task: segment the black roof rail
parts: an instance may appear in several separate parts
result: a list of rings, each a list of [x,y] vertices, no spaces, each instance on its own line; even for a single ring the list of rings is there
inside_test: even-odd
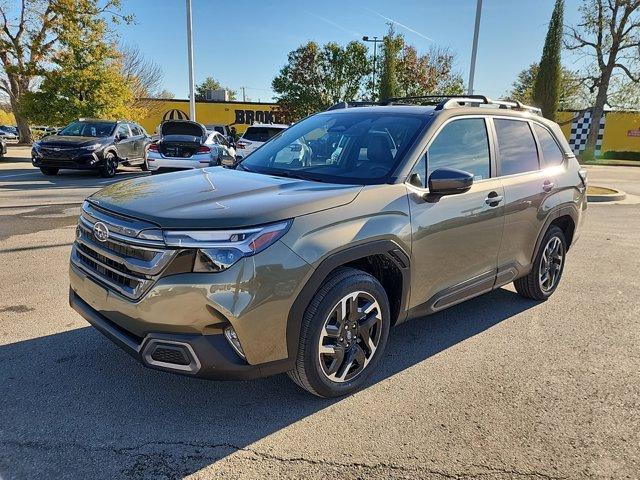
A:
[[[475,103],[490,103],[491,101],[489,98],[483,95],[460,95],[438,94],[432,94],[434,95],[413,96],[397,97],[393,97],[386,100],[385,104],[403,103],[403,101],[418,100],[426,100],[432,104],[436,104],[439,108],[436,109],[442,109],[441,105],[450,100],[460,103],[468,103],[473,101]],[[466,99],[468,102],[461,102]]]
[[[332,110],[363,106],[381,106],[405,103],[416,100],[421,100],[428,104],[435,105],[435,110],[442,110],[456,107],[460,107],[466,104],[470,104],[478,106],[489,106],[496,107],[500,109],[509,109],[521,111],[526,111],[541,115],[541,110],[536,107],[525,105],[518,101],[507,101],[503,100],[495,101],[484,95],[453,95],[441,94],[439,95],[409,96],[401,97],[394,97],[381,101],[343,101],[335,104],[326,110]]]
[[[366,101],[341,101],[329,107],[326,111],[349,108],[351,107],[368,106],[379,106],[388,104],[384,102]]]

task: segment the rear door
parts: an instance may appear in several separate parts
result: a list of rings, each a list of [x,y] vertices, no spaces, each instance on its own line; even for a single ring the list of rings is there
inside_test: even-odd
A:
[[[525,119],[505,118],[493,118],[497,146],[498,172],[503,183],[505,191],[505,231],[498,258],[498,266],[504,276],[503,281],[509,281],[509,277],[526,272],[531,261],[536,242],[546,217],[543,209],[544,199],[556,189],[552,171],[541,169],[541,157],[536,139],[533,132],[533,123]]]
[[[133,153],[131,157],[139,160],[143,159],[144,151],[144,144],[145,138],[141,129],[137,124],[129,124],[132,135],[131,140]]]
[[[504,195],[501,181],[495,177],[495,163],[488,122],[483,116],[455,118],[444,124],[431,141],[425,154],[415,166],[413,173],[418,173],[422,181],[422,188],[408,184],[412,231],[411,304],[417,315],[441,309],[492,289],[495,281],[498,252],[503,231]],[[445,167],[454,168],[472,173],[475,180],[470,190],[464,193],[435,198],[423,197],[428,192],[426,179],[435,169]]]

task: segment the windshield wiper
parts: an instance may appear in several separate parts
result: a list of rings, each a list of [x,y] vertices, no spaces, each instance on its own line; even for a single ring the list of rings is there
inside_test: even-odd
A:
[[[311,179],[307,176],[303,175],[302,174],[286,170],[279,170],[276,172],[270,172],[266,173],[266,174],[274,176],[279,176],[283,177],[299,179],[304,180],[309,180]]]

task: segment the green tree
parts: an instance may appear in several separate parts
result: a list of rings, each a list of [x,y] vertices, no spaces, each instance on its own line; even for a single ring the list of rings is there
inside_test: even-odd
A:
[[[388,32],[383,39],[382,54],[383,52],[382,63],[382,71],[379,83],[379,98],[382,100],[394,97],[400,96],[400,90],[398,82],[398,76],[397,67],[400,53],[404,45],[404,40],[402,36],[396,33],[392,22],[390,23]]]
[[[51,70],[42,73],[42,81],[37,91],[24,93],[20,113],[33,122],[54,125],[63,125],[79,117],[118,118],[126,118],[137,117],[134,105],[133,85],[122,74],[122,68],[119,55],[114,45],[106,42],[105,37],[107,29],[106,22],[99,16],[88,16],[79,21],[72,16],[63,16],[61,23],[62,30],[58,39],[60,48],[52,63],[56,66]]]
[[[581,75],[588,88],[595,96],[585,157],[593,156],[595,149],[600,120],[604,112],[604,106],[638,99],[637,91],[640,80],[640,0],[583,0],[583,4],[580,8],[582,19],[577,27],[570,27],[565,44],[568,50],[577,52],[591,61]],[[635,91],[634,95],[628,94]]]
[[[591,96],[584,86],[580,77],[577,73],[562,66],[560,76],[558,100],[558,107],[560,110],[581,109],[590,104]],[[521,71],[512,85],[512,89],[505,95],[512,100],[517,100],[525,104],[533,104],[533,89],[536,78],[538,74],[538,63],[532,63],[529,67]]]
[[[464,90],[463,80],[461,75],[453,70],[455,56],[451,51],[445,48],[431,48],[425,55],[418,55],[416,48],[410,45],[404,45],[399,55],[396,67],[397,91],[400,96],[417,96],[433,94],[462,94]]]
[[[208,76],[200,83],[196,85],[195,90],[195,99],[198,101],[202,101],[206,100],[206,92],[210,90],[217,90],[223,88],[229,92],[229,97],[231,101],[236,99],[237,92],[230,89],[221,85],[216,79],[211,76]]]
[[[543,116],[551,120],[555,120],[559,104],[559,99],[561,75],[561,56],[563,28],[564,0],[556,0],[544,45],[543,52],[534,84],[532,96],[533,103],[541,108]]]
[[[296,119],[327,108],[338,101],[351,101],[361,98],[363,91],[363,81],[370,72],[370,65],[365,44],[353,41],[343,47],[333,42],[328,43],[321,48],[314,42],[310,42],[289,53],[287,63],[273,80],[272,85],[283,115],[291,119]]]
[[[33,89],[43,72],[47,70],[51,62],[57,54],[61,34],[65,32],[65,24],[77,23],[103,16],[109,17],[110,21],[117,22],[123,20],[128,23],[133,17],[120,14],[120,0],[16,0],[9,5],[5,2],[0,2],[0,61],[3,67],[0,71],[0,92],[7,95],[19,129],[21,142],[31,142],[31,135],[27,120],[21,113],[21,106],[24,96]]]

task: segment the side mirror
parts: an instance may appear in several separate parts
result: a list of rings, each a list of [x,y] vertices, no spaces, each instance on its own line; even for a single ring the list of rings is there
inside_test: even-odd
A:
[[[223,154],[221,157],[220,164],[225,167],[229,167],[231,168],[235,167],[236,163],[236,158],[230,155]]]
[[[428,180],[429,193],[433,195],[450,195],[463,193],[469,190],[473,183],[473,174],[465,171],[449,168],[440,168],[432,172]]]

